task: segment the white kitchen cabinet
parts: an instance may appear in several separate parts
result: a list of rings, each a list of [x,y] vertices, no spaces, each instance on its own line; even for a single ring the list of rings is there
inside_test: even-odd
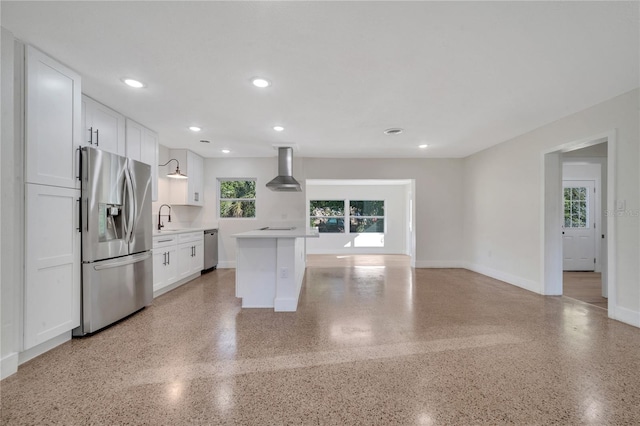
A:
[[[170,157],[179,161],[181,171],[188,176],[188,179],[172,179],[170,185],[170,194],[171,204],[178,205],[182,205],[203,206],[204,168],[204,162],[203,158],[189,150],[179,149],[170,150]],[[170,162],[166,167],[168,172],[174,171],[176,166],[176,162]]]
[[[25,189],[25,213],[26,217],[25,236],[24,348],[28,349],[71,330],[80,325],[80,250],[79,209],[80,190],[33,184],[26,184]]]
[[[178,273],[177,235],[169,235],[167,236],[158,236],[153,238],[153,291],[155,292],[164,288],[177,281]]]
[[[83,94],[82,97],[82,139],[81,144],[87,146],[92,146],[102,150],[120,155],[125,156],[126,152],[125,143],[125,116]]]
[[[200,274],[204,266],[204,236],[203,231],[192,231],[182,232],[162,231],[162,233],[153,237],[153,245],[154,297],[188,282]]]
[[[25,166],[25,182],[71,188],[79,188],[79,155],[77,149],[81,143],[81,78],[77,73],[30,46],[25,47],[25,131],[26,151]]]
[[[198,232],[179,234],[178,237],[178,280],[183,279],[191,275],[202,271],[204,264],[204,258],[203,254],[204,244],[204,236],[202,231]]]
[[[126,119],[126,156],[150,165],[151,169],[152,197],[152,201],[157,201],[158,197],[158,137],[157,133],[130,119]]]
[[[144,126],[143,126],[136,122],[127,118],[126,121],[126,138],[125,136],[126,144],[126,156],[135,160],[141,161],[141,152],[143,141]]]
[[[159,138],[157,133],[149,129],[145,128],[143,135],[143,142],[141,150],[141,161],[150,165],[151,167],[152,191],[152,201],[158,201],[158,166],[159,144]]]

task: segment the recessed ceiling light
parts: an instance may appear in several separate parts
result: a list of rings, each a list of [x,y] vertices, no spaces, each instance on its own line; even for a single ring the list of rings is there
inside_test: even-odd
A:
[[[384,129],[384,133],[388,135],[395,135],[399,134],[403,132],[403,129],[399,128],[390,128],[385,130]]]
[[[263,78],[257,77],[252,79],[252,84],[257,87],[260,88],[265,88],[270,86],[271,84],[272,83],[268,80]]]
[[[129,78],[123,78],[122,81],[129,86],[135,88],[143,88],[147,86],[143,83],[137,80]]]
[[[230,152],[230,150],[226,149],[221,150],[221,152],[225,154],[231,153]]]
[[[418,148],[424,149],[428,147],[428,145],[426,144],[422,144],[418,146],[420,147]]]
[[[284,127],[280,126],[274,126],[273,129],[274,130],[278,132],[282,132],[284,129]]]
[[[198,132],[201,131],[201,128],[196,126],[190,126],[189,129],[190,130],[194,132]]]

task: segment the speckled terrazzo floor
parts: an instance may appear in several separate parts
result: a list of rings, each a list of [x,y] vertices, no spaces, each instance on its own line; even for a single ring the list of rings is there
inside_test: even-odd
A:
[[[234,298],[234,270],[216,270],[155,300],[151,307],[88,339],[75,339],[21,366],[18,373],[1,382],[1,425],[88,425],[92,424],[207,425],[241,424],[344,425],[470,425],[475,424],[560,425],[640,425],[640,330],[608,319],[604,310],[568,298],[539,296],[463,269],[409,269],[402,258],[363,258],[360,262],[342,258],[333,263],[325,257],[310,262],[297,313],[275,313],[268,309],[240,310],[240,301]]]

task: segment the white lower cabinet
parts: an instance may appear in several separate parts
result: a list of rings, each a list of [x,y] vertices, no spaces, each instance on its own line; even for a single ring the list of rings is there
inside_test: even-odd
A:
[[[153,251],[154,295],[162,294],[162,290],[174,284],[180,285],[190,277],[201,272],[204,265],[204,236],[203,231],[193,231],[193,232],[159,235],[154,237]]]
[[[177,280],[178,269],[177,236],[175,235],[154,237],[153,242],[153,290],[155,292],[171,284]]]
[[[178,259],[178,279],[183,279],[195,273],[202,271],[204,258],[203,254],[204,242],[203,232],[196,232],[192,233],[178,234]]]
[[[26,184],[25,189],[26,208],[25,239],[24,350],[28,349],[71,330],[80,325],[80,253],[79,208],[80,190],[33,184]]]

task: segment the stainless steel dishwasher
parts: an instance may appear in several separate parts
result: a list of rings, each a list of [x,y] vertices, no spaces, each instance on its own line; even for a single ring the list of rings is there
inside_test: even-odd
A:
[[[218,229],[209,229],[204,231],[204,267],[203,271],[208,271],[214,269],[216,269],[218,261]]]

